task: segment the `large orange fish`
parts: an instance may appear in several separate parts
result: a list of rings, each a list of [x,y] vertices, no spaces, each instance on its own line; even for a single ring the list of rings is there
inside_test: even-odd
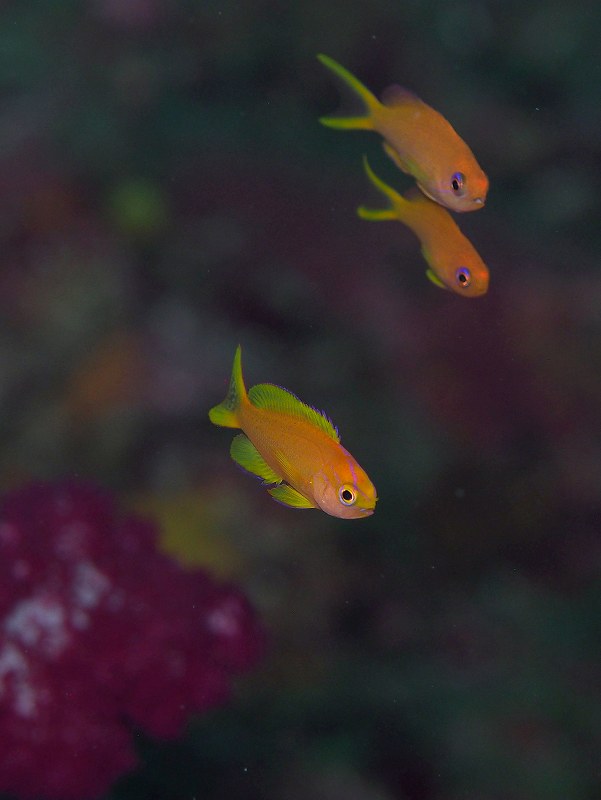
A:
[[[232,457],[240,466],[263,479],[263,483],[272,487],[267,490],[279,503],[296,508],[319,508],[331,515],[343,518],[357,518],[372,515],[377,500],[375,488],[367,475],[350,453],[341,445],[338,431],[324,414],[306,405],[290,392],[272,384],[259,384],[246,391],[242,374],[240,345],[235,354],[229,389],[225,401],[209,410],[209,418],[216,425],[242,429],[244,433],[238,435],[233,439],[230,451]]]
[[[475,297],[487,293],[490,272],[473,246],[460,230],[449,213],[438,204],[430,200],[414,187],[402,196],[374,174],[364,157],[364,167],[369,180],[390,201],[386,209],[372,209],[361,205],[356,212],[363,219],[376,221],[385,220],[398,220],[410,228],[420,240],[422,254],[428,265],[427,276],[437,286],[451,290],[466,297]]]
[[[431,199],[456,212],[474,211],[483,207],[488,189],[488,180],[470,149],[444,117],[408,90],[396,85],[384,90],[382,103],[353,75],[330,57],[319,53],[318,59],[358,95],[366,107],[366,114],[352,117],[324,116],[319,121],[330,128],[375,130],[385,138],[384,147],[387,154],[401,170],[413,176],[421,190]]]

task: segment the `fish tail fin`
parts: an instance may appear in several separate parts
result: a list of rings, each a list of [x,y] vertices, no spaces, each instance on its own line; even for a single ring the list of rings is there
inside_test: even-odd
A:
[[[381,105],[377,98],[350,72],[333,59],[323,54],[318,54],[317,59],[332,72],[362,100],[368,114],[357,116],[323,116],[318,121],[325,126],[336,129],[359,129],[374,130],[374,124],[373,117]]]
[[[364,220],[373,221],[388,221],[397,219],[396,213],[391,209],[381,209],[383,210],[373,209],[362,205],[357,208],[357,215]]]
[[[363,161],[364,169],[368,178],[374,187],[386,197],[391,202],[387,209],[372,209],[362,205],[357,210],[358,216],[365,220],[376,221],[400,219],[399,208],[401,210],[405,201],[402,196],[389,186],[376,175],[371,168],[365,155]]]
[[[240,407],[247,398],[247,395],[243,379],[241,361],[241,348],[239,344],[235,354],[230,382],[227,394],[224,400],[219,404],[210,409],[209,414],[210,421],[217,425],[227,427],[236,428],[240,428],[239,411]]]

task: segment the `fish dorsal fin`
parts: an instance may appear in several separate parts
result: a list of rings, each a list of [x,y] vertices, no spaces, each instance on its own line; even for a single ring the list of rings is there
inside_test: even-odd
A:
[[[255,407],[281,412],[304,420],[317,427],[336,442],[341,440],[337,429],[328,417],[322,412],[305,404],[289,391],[273,384],[266,383],[257,385],[251,388],[248,395],[251,402]]]
[[[243,434],[236,435],[231,443],[230,453],[233,460],[246,470],[255,475],[263,479],[263,483],[268,484],[279,484],[282,480],[282,476],[277,474],[267,463],[248,438]]]
[[[405,104],[419,102],[419,98],[411,91],[397,84],[392,84],[383,90],[381,97],[381,102],[388,107]]]

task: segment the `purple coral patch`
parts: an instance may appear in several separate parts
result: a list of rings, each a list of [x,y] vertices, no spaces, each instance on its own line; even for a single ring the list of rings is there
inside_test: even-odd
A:
[[[263,633],[247,600],[237,588],[218,584],[203,571],[184,571],[155,549],[156,527],[142,519],[121,513],[109,494],[93,486],[76,483],[36,483],[5,496],[0,508],[0,790],[24,798],[45,797],[66,800],[100,796],[117,777],[137,765],[130,731],[136,726],[157,737],[179,736],[190,716],[225,701],[233,675],[252,667],[263,650]]]

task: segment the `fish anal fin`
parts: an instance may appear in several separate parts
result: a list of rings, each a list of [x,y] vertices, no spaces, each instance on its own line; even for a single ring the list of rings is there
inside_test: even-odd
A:
[[[247,471],[263,479],[264,484],[276,484],[282,482],[282,476],[277,474],[267,463],[246,435],[240,434],[234,437],[230,449],[230,453],[233,460]]]
[[[337,442],[341,440],[336,428],[330,419],[322,412],[305,404],[295,395],[287,390],[273,384],[258,384],[250,389],[248,396],[252,404],[256,407],[279,412],[303,419],[321,430]]]
[[[268,489],[269,494],[278,502],[286,506],[297,508],[314,508],[318,507],[314,503],[288,484],[283,483],[278,486]]]

